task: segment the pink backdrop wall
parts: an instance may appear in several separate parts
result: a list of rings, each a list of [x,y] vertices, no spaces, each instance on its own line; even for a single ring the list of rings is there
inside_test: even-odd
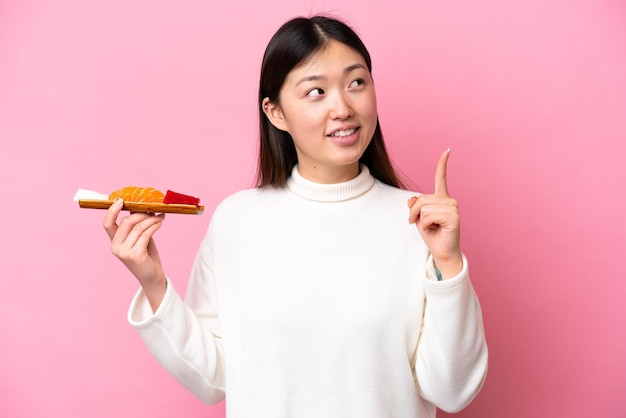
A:
[[[184,289],[194,254],[216,204],[227,195],[252,183],[256,146],[255,90],[262,50],[277,26],[292,16],[323,11],[336,13],[352,22],[372,52],[381,118],[391,152],[402,172],[424,191],[430,191],[437,157],[446,146],[453,150],[448,172],[451,192],[461,203],[464,250],[470,260],[473,280],[482,302],[491,361],[487,382],[478,399],[458,417],[623,417],[626,410],[625,240],[626,64],[626,7],[622,1],[597,0],[423,1],[340,1],[210,2],[39,0],[0,3],[0,178],[4,204],[0,206],[0,415],[4,417],[223,417],[223,406],[205,406],[187,393],[156,364],[126,321],[126,310],[137,285],[109,251],[100,211],[81,210],[71,199],[77,187],[107,191],[127,184],[147,185],[200,195],[208,209],[204,216],[170,216],[157,237],[163,260],[178,289]]]

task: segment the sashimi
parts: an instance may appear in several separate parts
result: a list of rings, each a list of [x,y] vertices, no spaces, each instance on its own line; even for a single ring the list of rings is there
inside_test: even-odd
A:
[[[148,187],[127,186],[120,189],[116,190],[109,195],[109,200],[116,200],[120,198],[125,201],[130,202],[159,203],[163,203],[164,199],[164,194],[160,191],[154,188]]]
[[[179,193],[169,190],[168,189],[163,200],[163,204],[178,204],[199,205],[200,199],[196,197],[191,196]]]

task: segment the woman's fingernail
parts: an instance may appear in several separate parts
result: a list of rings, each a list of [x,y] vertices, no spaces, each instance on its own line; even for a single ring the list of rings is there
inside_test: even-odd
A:
[[[119,198],[118,198],[113,205],[115,209],[119,208],[120,207],[123,205],[123,199]]]

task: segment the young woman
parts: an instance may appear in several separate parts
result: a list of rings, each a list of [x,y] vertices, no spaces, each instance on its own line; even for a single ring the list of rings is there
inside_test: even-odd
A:
[[[446,192],[446,167],[449,151],[442,153],[435,176],[435,194],[419,195],[403,190],[386,153],[378,118],[369,53],[357,35],[340,20],[320,16],[290,20],[273,36],[264,55],[259,88],[260,144],[258,187],[234,194],[218,205],[198,253],[184,302],[166,277],[152,238],[164,217],[136,213],[122,218],[117,226],[121,201],[109,209],[103,224],[111,239],[113,250],[142,284],[129,309],[129,319],[159,362],[187,388],[208,404],[226,399],[227,416],[240,418],[359,417],[433,417],[437,407],[453,412],[467,405],[481,388],[487,369],[487,352],[479,304],[470,282],[467,262],[460,250],[458,205]]]

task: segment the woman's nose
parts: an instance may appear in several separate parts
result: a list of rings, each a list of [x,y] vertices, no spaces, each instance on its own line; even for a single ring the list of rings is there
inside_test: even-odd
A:
[[[338,93],[332,102],[333,103],[330,115],[332,119],[337,119],[341,120],[346,119],[353,115],[353,111],[352,107],[347,99],[344,94]]]

